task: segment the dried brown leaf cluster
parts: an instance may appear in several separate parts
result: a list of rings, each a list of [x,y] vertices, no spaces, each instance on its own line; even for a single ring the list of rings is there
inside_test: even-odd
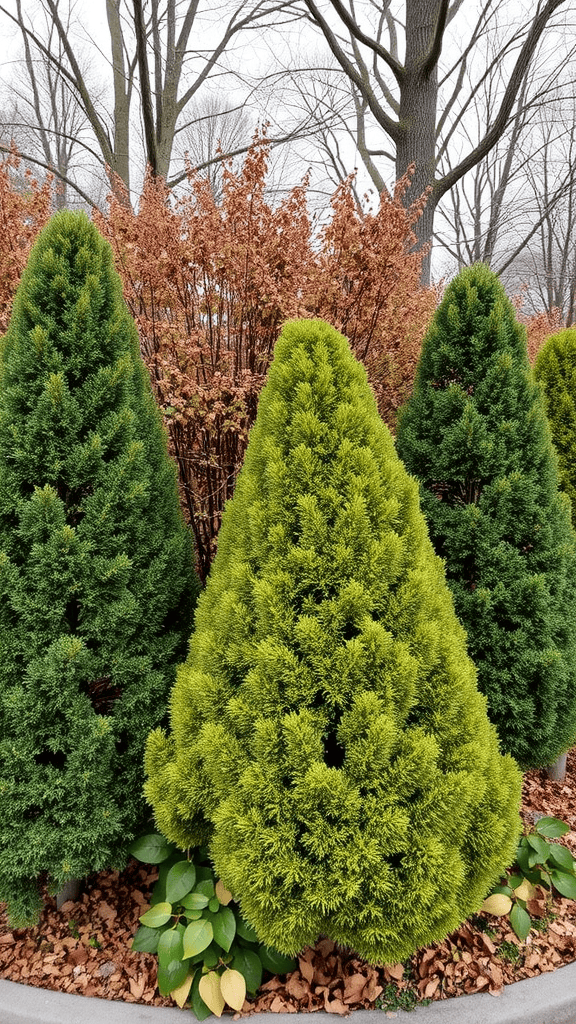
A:
[[[51,212],[51,179],[47,179],[43,186],[39,185],[29,170],[21,173],[21,163],[15,152],[0,161],[0,336],[6,331],[11,314],[12,302],[31,248],[38,233],[47,221]]]
[[[108,216],[97,216],[98,225],[113,247],[127,303],[138,325],[143,352],[169,432],[172,451],[178,464],[184,510],[194,529],[200,574],[207,575],[225,501],[231,496],[281,323],[293,317],[321,317],[343,331],[367,368],[384,417],[392,424],[398,407],[409,392],[422,339],[437,299],[434,293],[418,285],[423,254],[412,251],[416,239],[411,229],[422,211],[423,201],[405,209],[402,200],[410,178],[401,179],[393,196],[383,196],[377,212],[360,214],[354,201],[351,181],[344,181],[333,195],[330,214],[323,228],[315,233],[307,212],[305,181],[274,207],[266,198],[267,144],[263,139],[256,140],[238,174],[225,168],[222,195],[218,199],[207,181],[190,173],[186,197],[176,203],[159,180],[148,179],[136,213],[112,195]]]

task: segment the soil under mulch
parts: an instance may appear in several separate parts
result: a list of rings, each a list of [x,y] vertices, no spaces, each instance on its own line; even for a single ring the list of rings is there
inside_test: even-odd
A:
[[[507,919],[475,915],[442,943],[420,950],[408,962],[375,969],[336,947],[327,939],[320,940],[314,949],[307,948],[299,958],[299,969],[285,978],[267,977],[257,998],[244,1005],[242,1016],[258,1011],[291,1012],[324,1009],[342,1016],[359,1007],[409,1008],[416,999],[442,999],[482,990],[499,996],[506,984],[542,973],[576,960],[576,902],[561,898],[553,899],[541,892],[527,905],[535,925],[523,944],[510,928]],[[175,1005],[156,993],[156,956],[130,951],[131,940],[146,906],[158,871],[132,861],[124,872],[104,872],[90,878],[81,899],[56,911],[54,899],[48,898],[38,927],[24,930],[10,930],[0,903],[0,977],[38,987],[147,1005]],[[566,781],[550,782],[543,771],[529,771],[524,778],[522,816],[528,831],[533,827],[534,813],[561,817],[572,829],[561,841],[576,855],[576,748],[569,753]]]

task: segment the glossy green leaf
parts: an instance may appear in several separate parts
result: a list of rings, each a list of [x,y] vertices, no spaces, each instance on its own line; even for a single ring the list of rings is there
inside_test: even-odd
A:
[[[201,910],[208,906],[209,898],[203,893],[195,890],[182,898],[180,902],[185,909],[192,910]]]
[[[206,910],[204,916],[211,922],[214,936],[214,941],[228,953],[236,933],[236,920],[232,909],[228,907],[220,907],[220,910],[216,913]]]
[[[198,920],[202,918],[203,914],[202,910],[184,910],[184,916],[187,920],[191,921]]]
[[[531,928],[531,920],[529,914],[517,902],[510,912],[510,922],[513,929],[517,936],[524,942],[529,933]]]
[[[261,946],[258,953],[264,968],[275,974],[285,974],[294,970],[298,966],[297,961],[265,946]]]
[[[213,913],[217,913],[219,910],[221,905],[219,899],[215,896],[209,900],[208,906],[209,910]]]
[[[259,956],[255,951],[241,947],[238,947],[235,951],[234,956],[231,963],[231,967],[241,973],[245,979],[248,993],[255,995],[262,981],[263,967]]]
[[[543,817],[536,822],[535,829],[539,834],[548,838],[557,838],[571,831],[568,825],[559,819],[552,817]]]
[[[237,934],[248,941],[255,942],[259,941],[256,933],[250,925],[248,925],[239,915],[236,920],[236,926]]]
[[[212,878],[210,878],[197,880],[195,888],[195,892],[204,894],[209,900],[215,896],[215,885]],[[199,870],[196,875],[199,876]]]
[[[146,926],[141,926],[135,933],[131,947],[134,951],[154,953],[157,951],[159,939],[161,934],[157,928],[153,928]]]
[[[222,955],[222,950],[213,942],[203,955],[203,963],[206,968],[214,968],[219,962]]]
[[[154,886],[151,898],[151,905],[155,905],[161,902],[166,902],[166,882],[169,871],[173,865],[182,859],[182,854],[176,850],[167,860],[160,864],[158,879]]]
[[[147,912],[140,917],[140,922],[145,925],[152,928],[156,928],[168,922],[172,916],[172,905],[168,902],[160,902],[151,907]]]
[[[188,964],[179,960],[174,960],[166,966],[158,965],[157,982],[160,994],[165,996],[169,995],[171,991],[180,987],[184,982],[188,974]]]
[[[576,878],[573,873],[572,875],[560,870],[552,869],[550,875],[554,887],[564,896],[569,899],[576,900]]]
[[[575,861],[570,851],[565,847],[558,844],[550,844],[550,860],[558,867],[570,873],[574,871],[574,867]]]
[[[549,854],[549,845],[544,838],[539,835],[532,834],[527,837],[528,843],[538,858],[534,861],[534,855],[529,854],[529,862],[532,867],[536,863],[546,864]]]
[[[150,834],[137,838],[128,848],[129,853],[140,861],[150,864],[159,864],[167,859],[175,851],[175,846],[167,841],[164,837],[158,834]]]
[[[183,938],[181,932],[176,929],[170,929],[161,933],[158,943],[158,958],[160,966],[167,968],[170,963],[175,960],[182,960],[183,956]]]
[[[172,903],[177,903],[191,891],[194,887],[196,879],[196,871],[195,866],[192,861],[182,860],[172,866],[168,873],[166,881],[166,899]]]
[[[183,942],[184,951],[183,954],[184,958],[192,957],[208,948],[213,938],[213,928],[211,922],[203,918],[196,921],[192,921],[185,930]]]

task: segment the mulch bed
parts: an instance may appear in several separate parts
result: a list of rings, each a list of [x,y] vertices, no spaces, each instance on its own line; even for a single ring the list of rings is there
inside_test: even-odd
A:
[[[299,968],[286,978],[268,977],[255,1000],[245,1003],[241,1016],[260,1011],[287,1012],[326,1010],[342,1016],[354,1009],[374,1007],[375,1003],[392,1012],[397,1006],[409,1006],[417,999],[444,999],[482,990],[498,996],[506,984],[557,968],[576,959],[576,902],[562,898],[552,899],[541,892],[527,906],[536,923],[525,943],[520,942],[505,919],[475,915],[441,943],[419,951],[407,963],[375,968],[336,948],[331,941],[325,938],[299,956]],[[11,931],[0,903],[0,977],[39,987],[115,1000],[161,1006],[175,1005],[156,991],[156,956],[130,952],[131,940],[146,906],[157,872],[132,860],[124,872],[104,872],[91,877],[81,898],[56,911],[54,899],[48,898],[38,927]],[[543,771],[529,771],[524,778],[522,816],[527,829],[532,827],[535,813],[560,817],[572,830],[561,840],[576,855],[576,747],[569,755],[566,781],[552,783]]]

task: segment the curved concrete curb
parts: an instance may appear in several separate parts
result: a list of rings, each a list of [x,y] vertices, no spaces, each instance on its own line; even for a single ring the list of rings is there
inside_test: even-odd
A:
[[[507,986],[501,996],[496,998],[484,993],[433,1003],[409,1013],[401,1011],[391,1014],[366,1010],[355,1011],[353,1024],[374,1024],[395,1017],[399,1024],[483,1024],[576,1024],[576,962],[552,972]],[[183,1019],[182,1011],[176,1008],[161,1008],[61,993],[18,984],[0,979],[0,1024],[175,1024],[196,1019],[188,1015]],[[294,1015],[263,1013],[254,1016],[254,1024],[294,1024]],[[335,1015],[320,1011],[313,1014],[313,1024],[335,1024]],[[212,1017],[207,1021],[215,1023],[216,1018]]]

